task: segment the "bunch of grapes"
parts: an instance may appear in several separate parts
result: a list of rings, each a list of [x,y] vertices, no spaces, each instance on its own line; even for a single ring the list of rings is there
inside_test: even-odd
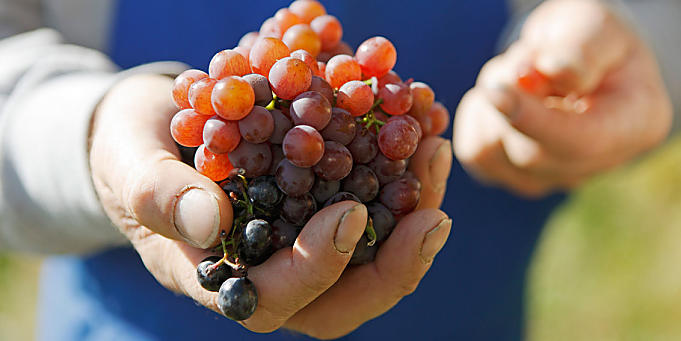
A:
[[[176,78],[172,94],[179,111],[172,120],[171,133],[190,163],[202,174],[219,183],[231,200],[235,219],[231,230],[222,234],[221,257],[208,257],[198,267],[198,280],[205,289],[219,292],[219,307],[225,315],[235,320],[242,320],[251,316],[257,304],[257,291],[247,276],[247,268],[261,263],[277,250],[292,246],[302,227],[318,210],[338,202],[350,200],[366,204],[369,216],[365,234],[360,240],[349,264],[354,265],[371,262],[382,242],[386,240],[399,219],[414,210],[420,199],[421,183],[408,169],[410,159],[424,136],[442,134],[449,125],[449,113],[442,104],[434,101],[434,92],[426,83],[403,80],[392,70],[397,60],[396,47],[385,37],[373,37],[362,43],[353,56],[351,48],[342,41],[342,26],[336,17],[327,14],[324,7],[315,0],[297,0],[265,21],[259,31],[246,34],[235,48],[217,53],[210,62],[208,74],[199,70],[188,70]]]

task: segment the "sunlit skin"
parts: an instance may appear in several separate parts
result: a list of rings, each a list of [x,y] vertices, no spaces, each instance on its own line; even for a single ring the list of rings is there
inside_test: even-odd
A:
[[[360,81],[351,81],[346,83],[339,89],[337,97],[337,107],[344,109],[351,113],[354,116],[360,116],[365,114],[372,108],[374,101],[374,95],[370,86]]]
[[[312,56],[316,56],[320,53],[322,44],[320,39],[308,24],[299,24],[291,27],[282,35],[282,40],[289,48],[292,51],[300,49],[308,51]]]
[[[397,59],[397,53],[395,48],[390,41],[383,37],[373,37],[362,43],[358,48],[355,54],[355,58],[360,65],[363,74],[368,77],[380,77],[384,75],[394,67]]]
[[[326,15],[326,10],[323,5],[319,2],[314,0],[299,0],[295,1],[289,5],[289,10],[295,14],[303,20],[303,22],[308,24],[315,18],[322,15]]]
[[[409,114],[417,119],[426,114],[434,102],[435,98],[435,94],[433,90],[426,84],[422,82],[413,82],[409,85],[411,90],[413,101],[412,106],[410,109]]]
[[[230,172],[234,168],[231,164],[227,154],[215,154],[206,149],[204,145],[201,145],[196,152],[194,162],[197,171],[203,175],[214,181],[220,181],[226,179]]]
[[[283,8],[278,10],[275,14],[274,18],[279,32],[285,32],[291,27],[298,24],[302,24],[303,20],[287,8]]]
[[[286,135],[282,145],[284,154],[289,161],[296,166],[304,168],[308,168],[317,164],[324,154],[324,142],[318,131],[312,127],[304,125],[300,125],[292,128]]]
[[[189,89],[196,81],[209,77],[205,72],[198,70],[191,69],[184,72],[177,77],[174,82],[172,93],[174,102],[177,107],[181,109],[188,109],[192,107],[189,101],[188,96]]]
[[[351,56],[345,55],[337,55],[330,59],[326,66],[325,73],[325,78],[333,88],[339,88],[344,84],[350,81],[357,80],[361,80],[362,76],[362,72],[359,65]]]
[[[203,128],[202,134],[203,142],[208,150],[216,154],[224,154],[233,151],[238,145],[241,139],[237,122],[235,121],[228,121],[216,115],[210,118],[206,123]]]
[[[253,89],[247,81],[237,76],[230,76],[217,82],[212,92],[212,105],[218,115],[228,120],[238,120],[243,118],[252,110],[255,100],[255,94]]]
[[[328,50],[336,46],[341,40],[343,33],[342,25],[338,19],[331,15],[323,15],[315,18],[310,24],[310,26],[320,39],[321,43],[321,49],[324,51]]]
[[[210,118],[210,116],[198,114],[192,109],[184,109],[173,116],[170,127],[171,134],[178,143],[186,147],[197,147],[203,143],[203,139],[202,134],[205,122]]]
[[[379,89],[378,97],[383,101],[380,105],[382,110],[391,115],[401,115],[407,113],[411,108],[413,103],[413,99],[410,87],[405,84],[400,82],[401,83],[389,83]]]
[[[233,50],[223,50],[215,55],[212,59],[209,65],[209,76],[214,79],[220,80],[229,76],[242,76],[250,73],[250,67],[247,60],[240,52]]]
[[[289,56],[290,52],[288,47],[280,40],[275,38],[265,38],[261,39],[258,39],[251,49],[249,56],[249,61],[251,65],[252,72],[260,74],[268,78],[270,69],[276,62],[278,60]]]
[[[284,99],[291,100],[308,89],[311,83],[312,73],[309,67],[301,60],[289,57],[287,57],[277,61],[270,70],[268,78],[273,92],[279,97]]]
[[[213,89],[217,82],[217,80],[210,78],[203,78],[191,85],[188,92],[188,96],[191,107],[195,109],[197,113],[205,115],[212,116],[216,114],[211,101],[212,93]]]

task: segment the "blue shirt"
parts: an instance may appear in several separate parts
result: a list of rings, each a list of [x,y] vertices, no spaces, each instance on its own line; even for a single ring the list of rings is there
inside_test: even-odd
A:
[[[522,200],[500,190],[483,187],[470,178],[459,165],[454,165],[443,208],[454,220],[452,236],[415,293],[405,298],[392,310],[348,335],[343,340],[391,339],[396,340],[520,340],[523,335],[523,298],[527,265],[544,220],[561,198],[554,197],[538,201]],[[273,339],[271,335],[254,334],[183,297],[174,294],[161,287],[146,270],[133,249],[117,249],[87,258],[60,257],[47,260],[43,270],[38,333],[40,340],[124,340]],[[506,21],[507,11],[503,0],[416,1],[325,1],[328,12],[339,18],[344,25],[344,39],[354,47],[369,37],[380,35],[388,37],[398,49],[398,61],[395,69],[401,76],[427,82],[453,114],[462,95],[472,86],[482,65],[494,55],[496,41]],[[221,49],[234,47],[243,33],[259,29],[260,23],[290,1],[144,0],[120,0],[110,55],[122,68],[160,60],[178,60],[205,70],[212,55]],[[276,339],[306,339],[286,331],[274,333]]]

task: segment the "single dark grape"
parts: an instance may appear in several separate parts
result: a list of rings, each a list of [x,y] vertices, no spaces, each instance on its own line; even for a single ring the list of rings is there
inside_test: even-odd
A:
[[[354,201],[360,203],[361,203],[360,199],[355,195],[351,193],[347,192],[338,192],[330,198],[325,202],[324,207],[327,207],[334,204],[345,201]]]
[[[257,144],[253,144],[246,141],[242,140],[237,148],[229,154],[229,159],[234,167],[244,169],[246,177],[251,178],[267,174],[271,163],[272,157],[269,145],[265,143]]]
[[[411,157],[415,152],[418,146],[419,139],[418,132],[406,119],[397,119],[396,120],[388,121],[380,130],[378,138],[378,145],[382,153],[388,158],[392,160],[402,160]]]
[[[248,319],[255,311],[258,301],[257,291],[255,285],[245,276],[240,278],[231,278],[225,281],[219,289],[218,306],[221,312],[227,317],[233,320],[238,321]]]
[[[351,265],[361,265],[366,264],[371,262],[375,259],[376,253],[378,249],[378,245],[368,246],[368,239],[365,233],[360,239],[356,245],[354,252],[349,263]]]
[[[313,196],[309,192],[297,197],[288,196],[283,200],[281,216],[288,222],[297,226],[303,226],[314,214],[317,210],[316,202]]]
[[[418,179],[409,172],[405,172],[405,174],[399,179],[388,184],[381,189],[379,196],[380,202],[394,214],[397,218],[411,212],[417,205],[420,199],[421,185]]]
[[[221,260],[221,257],[212,256],[203,260],[197,267],[197,278],[200,284],[204,289],[215,292],[218,292],[222,284],[228,279],[232,277],[232,272],[231,267],[224,263],[217,267],[214,267],[214,264]]]
[[[403,120],[405,121],[415,129],[417,133],[419,142],[422,139],[424,132],[420,123],[419,120],[408,114],[404,114],[404,115],[393,116],[388,119],[387,122],[390,122],[396,120]]]
[[[349,192],[354,194],[363,202],[368,202],[374,199],[377,195],[379,191],[379,183],[377,178],[373,171],[369,167],[362,165],[356,165],[342,183],[342,191]]]
[[[319,204],[323,204],[325,202],[339,191],[341,185],[340,181],[327,181],[317,177],[313,186],[310,192],[314,197]]]
[[[334,141],[342,144],[346,146],[352,142],[355,137],[357,128],[355,120],[350,113],[343,109],[334,107],[332,111],[331,119],[325,128],[320,132],[323,138],[328,141]]]
[[[317,164],[324,154],[324,142],[322,137],[316,129],[310,126],[304,125],[298,125],[289,130],[284,138],[282,145],[285,156],[291,163],[299,167],[308,168]]]
[[[319,162],[315,165],[313,169],[317,176],[328,181],[336,181],[344,178],[351,172],[353,165],[352,155],[344,145],[334,141],[326,141],[323,155]]]
[[[276,219],[272,224],[272,249],[277,250],[287,247],[293,246],[298,235],[299,234],[298,227],[285,221],[281,219]]]
[[[380,203],[376,202],[372,202],[367,205],[368,214],[372,221],[377,237],[377,242],[382,242],[386,240],[394,228],[396,224],[395,218],[391,212],[385,206]]]
[[[241,77],[250,84],[254,91],[255,95],[255,105],[262,106],[267,106],[271,102],[273,98],[271,89],[269,83],[268,79],[264,76],[259,74],[249,74]]]
[[[334,90],[331,86],[326,80],[321,77],[313,76],[312,78],[310,87],[307,91],[314,91],[319,93],[327,99],[331,105],[335,105],[335,99]]]
[[[407,160],[391,160],[386,157],[382,153],[378,153],[378,154],[368,165],[374,172],[378,180],[380,185],[382,186],[398,179],[403,175],[407,168],[408,164]]]
[[[272,230],[270,224],[266,221],[259,219],[254,219],[247,224],[242,235],[242,243],[248,250],[255,251],[264,250],[270,247]]]
[[[275,172],[275,176],[278,187],[286,194],[290,196],[299,196],[310,191],[314,183],[315,178],[314,173],[311,168],[301,168],[294,165],[288,160],[284,159],[279,164]]]
[[[282,144],[285,136],[288,131],[293,127],[293,124],[289,118],[281,111],[276,109],[271,111],[271,114],[274,121],[274,129],[270,137],[269,142],[276,144]]]
[[[274,132],[274,120],[271,114],[268,110],[261,106],[255,105],[249,115],[238,121],[238,130],[241,136],[247,141],[253,143],[262,143],[268,141]]]
[[[365,164],[369,162],[377,155],[378,151],[377,139],[373,129],[371,131],[362,126],[357,127],[357,128],[355,137],[349,145],[347,146],[352,155],[353,159],[356,164]]]
[[[325,96],[318,92],[314,91],[306,91],[297,96],[291,104],[290,109],[291,117],[295,125],[308,125],[320,131],[324,129],[329,122],[331,117],[332,105]]]
[[[282,199],[284,195],[279,189],[273,176],[262,176],[252,179],[249,184],[248,193],[251,201],[263,207],[271,208],[277,205]]]

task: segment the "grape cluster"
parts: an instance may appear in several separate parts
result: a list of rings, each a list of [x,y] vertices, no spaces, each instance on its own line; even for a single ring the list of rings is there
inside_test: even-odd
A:
[[[421,183],[408,169],[410,159],[423,137],[442,134],[449,126],[449,113],[441,103],[435,101],[435,94],[427,84],[410,80],[404,81],[392,70],[397,60],[396,48],[385,37],[373,37],[362,43],[355,52],[342,40],[342,26],[336,17],[327,14],[324,6],[314,0],[297,0],[265,21],[259,31],[246,33],[235,48],[217,53],[210,62],[208,73],[189,69],[176,78],[172,92],[173,99],[180,110],[171,121],[171,134],[179,145],[184,159],[202,174],[219,183],[232,202],[235,220],[231,232],[222,234],[221,257],[208,257],[197,268],[198,280],[205,289],[219,292],[219,307],[226,316],[236,320],[246,319],[253,313],[257,304],[257,290],[247,276],[247,268],[261,263],[276,251],[293,245],[300,230],[317,211],[332,204],[349,200],[366,204],[369,215],[365,234],[358,243],[349,264],[356,265],[372,262],[381,243],[389,236],[398,219],[414,210],[420,199]]]

